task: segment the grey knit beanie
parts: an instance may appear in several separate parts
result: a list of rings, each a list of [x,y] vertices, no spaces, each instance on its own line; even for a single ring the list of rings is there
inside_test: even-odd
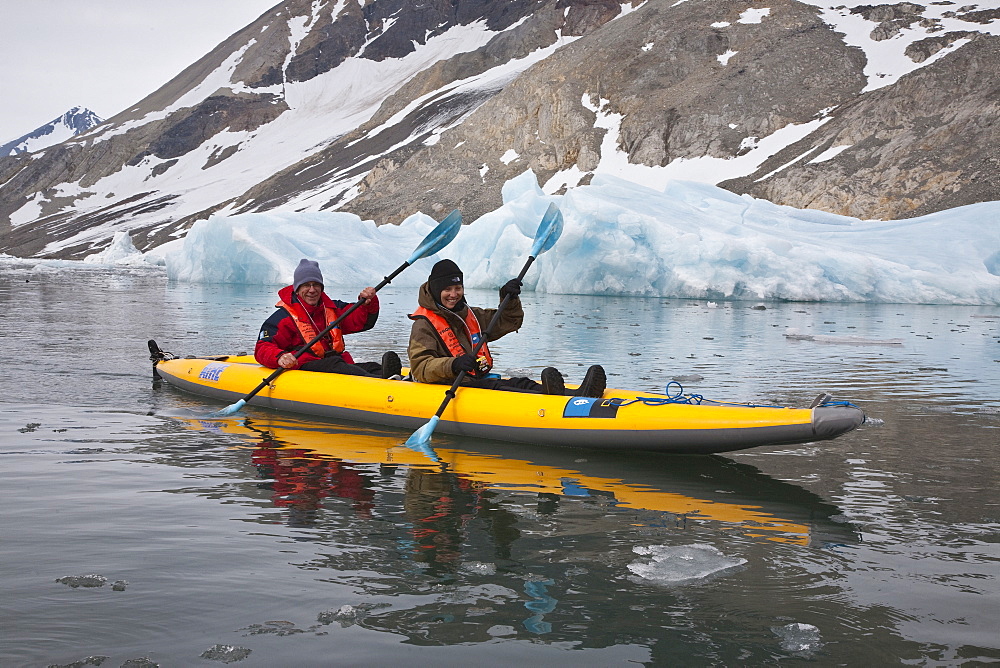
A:
[[[322,285],[324,283],[322,274],[319,267],[318,262],[302,258],[295,270],[293,277],[293,290],[297,291],[302,284],[312,281],[318,282]]]

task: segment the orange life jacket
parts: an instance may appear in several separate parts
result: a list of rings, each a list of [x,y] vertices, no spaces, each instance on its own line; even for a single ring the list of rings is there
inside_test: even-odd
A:
[[[451,354],[456,357],[471,352],[465,350],[446,318],[437,312],[419,306],[411,317],[424,317],[431,323],[439,337]],[[473,346],[479,342],[483,335],[478,321],[471,308],[467,308],[464,320],[469,338]],[[484,358],[489,368],[493,367],[493,359],[485,341],[480,348],[478,355]]]
[[[301,303],[296,302],[290,305],[281,300],[275,306],[284,309],[289,313],[296,325],[305,343],[311,341],[318,334]],[[338,353],[343,353],[346,348],[340,327],[335,327],[328,334],[331,338],[332,350]],[[310,348],[317,357],[322,358],[327,349],[324,345],[324,341],[320,340]],[[326,323],[332,323],[337,317],[337,313],[330,307],[324,304]]]

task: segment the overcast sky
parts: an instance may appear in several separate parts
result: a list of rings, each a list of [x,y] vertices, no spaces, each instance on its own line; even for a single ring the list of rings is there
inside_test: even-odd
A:
[[[104,119],[110,117],[145,97],[225,39],[277,4],[280,0],[0,0],[0,139],[0,144],[25,134],[78,106],[89,108]]]

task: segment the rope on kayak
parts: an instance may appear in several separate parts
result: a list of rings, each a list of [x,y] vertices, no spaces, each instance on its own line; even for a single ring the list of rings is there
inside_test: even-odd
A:
[[[701,394],[684,394],[683,387],[679,382],[671,380],[665,387],[665,397],[638,397],[628,400],[617,398],[610,399],[609,402],[617,406],[621,407],[640,402],[648,406],[659,406],[675,404],[700,405],[707,400]],[[753,408],[787,408],[786,406],[771,404],[759,404],[751,402],[740,403],[734,402],[723,402],[708,400],[711,405]],[[835,401],[829,398],[813,407],[852,407],[860,410],[860,407],[848,401]],[[671,393],[673,387],[675,392]]]
[[[656,406],[672,404],[684,404],[697,405],[701,404],[704,399],[702,395],[697,394],[685,395],[683,391],[683,387],[679,382],[671,380],[665,387],[665,397],[637,397],[633,399],[621,402],[618,406],[626,406],[638,402],[642,403],[649,406]],[[676,392],[671,395],[671,388],[676,385]]]

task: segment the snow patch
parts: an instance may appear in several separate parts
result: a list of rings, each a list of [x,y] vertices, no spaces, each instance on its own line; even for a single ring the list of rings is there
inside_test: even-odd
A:
[[[740,17],[737,22],[743,24],[757,24],[761,23],[763,18],[769,16],[771,12],[771,8],[750,8],[741,13]]]
[[[727,65],[729,60],[739,52],[731,50],[727,50],[726,52],[717,56],[718,61],[724,66]]]
[[[834,146],[824,151],[812,159],[808,161],[808,164],[815,164],[830,160],[851,147],[853,145],[837,145],[839,146]]]

